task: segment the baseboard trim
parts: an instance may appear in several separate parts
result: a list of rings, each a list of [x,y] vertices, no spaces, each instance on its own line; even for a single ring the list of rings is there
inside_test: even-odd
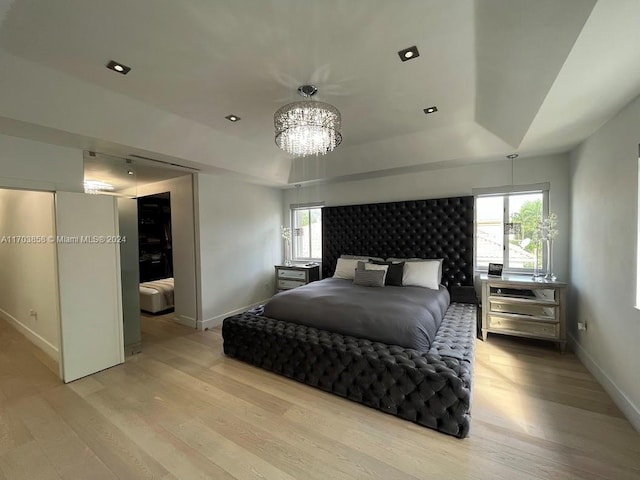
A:
[[[228,317],[236,314],[244,312],[250,309],[266,303],[271,297],[269,297],[258,302],[242,307],[212,318],[201,321],[198,321],[198,326],[196,327],[200,330],[206,330],[222,324],[223,320]]]
[[[176,315],[174,318],[175,321],[180,324],[186,326],[193,328],[197,328],[197,323],[196,319],[187,316],[181,315]]]
[[[142,352],[142,344],[141,342],[137,342],[132,344],[124,346],[125,357],[133,356]]]
[[[0,308],[0,317],[6,320],[9,324],[50,357],[54,360],[59,363],[60,359],[59,349],[16,318],[4,310]]]
[[[569,333],[567,334],[570,346],[580,360],[585,366],[595,377],[636,430],[640,433],[640,410],[616,384],[598,364],[592,356],[584,349],[573,335]]]

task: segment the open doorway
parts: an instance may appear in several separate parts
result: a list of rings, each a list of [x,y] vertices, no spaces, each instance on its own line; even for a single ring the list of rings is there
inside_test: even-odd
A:
[[[144,351],[146,345],[154,344],[159,338],[168,338],[191,333],[197,326],[197,285],[194,186],[193,174],[190,169],[167,165],[155,161],[117,157],[93,152],[85,152],[85,184],[97,185],[102,189],[95,193],[118,196],[120,234],[130,239],[121,245],[122,292],[125,354],[130,355]]]
[[[54,194],[50,192],[0,189],[0,352],[0,369],[6,376],[13,377],[12,381],[4,381],[0,387],[0,397],[13,400],[40,386],[44,388],[60,383],[60,325],[55,236]]]
[[[174,311],[174,288],[172,236],[171,207],[171,196],[169,191],[157,194],[137,197],[138,219],[139,272],[140,278],[140,308],[143,314],[164,314]]]
[[[67,383],[124,362],[120,294],[120,272],[118,263],[117,214],[114,199],[73,192],[52,192],[0,189],[0,371],[4,372],[0,388],[0,399],[17,400],[24,395],[32,395],[63,381]]]

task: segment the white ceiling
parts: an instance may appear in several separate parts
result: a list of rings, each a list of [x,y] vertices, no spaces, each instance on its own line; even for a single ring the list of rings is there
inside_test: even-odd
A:
[[[500,158],[515,151],[524,156],[563,151],[575,146],[640,92],[640,34],[634,20],[640,17],[640,1],[634,0],[353,0],[300,1],[296,0],[101,0],[17,0],[0,4],[0,53],[0,68],[7,73],[0,81],[0,131],[122,156],[134,153],[277,185],[357,175],[381,175],[399,170]],[[283,104],[296,100],[296,87],[311,82],[319,87],[318,99],[334,104],[342,113],[344,142],[336,151],[324,157],[295,160],[278,149],[273,142],[273,112]],[[396,51],[417,44],[421,56],[402,64]],[[103,67],[112,58],[133,68],[125,77]],[[243,118],[234,125],[223,118],[230,112]],[[436,104],[440,112],[426,116],[421,109]]]

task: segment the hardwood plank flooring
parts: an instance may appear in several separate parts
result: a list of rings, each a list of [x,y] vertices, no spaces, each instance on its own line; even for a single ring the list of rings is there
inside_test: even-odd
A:
[[[128,358],[125,364],[63,386],[47,359],[10,326],[0,323],[0,480],[79,479],[310,479],[524,479],[640,479],[640,437],[573,354],[560,355],[550,344],[490,335],[488,342],[477,342],[472,431],[469,439],[459,440],[224,357],[220,327],[203,333],[174,323],[170,315],[142,317],[143,353]]]

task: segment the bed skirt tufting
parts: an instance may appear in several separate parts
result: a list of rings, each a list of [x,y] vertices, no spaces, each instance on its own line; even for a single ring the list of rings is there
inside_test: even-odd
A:
[[[471,304],[451,303],[428,353],[319,330],[314,328],[264,317],[258,309],[224,319],[222,330],[225,354],[229,356],[427,427],[461,438],[468,436],[470,427],[471,388],[476,330],[476,306]]]

